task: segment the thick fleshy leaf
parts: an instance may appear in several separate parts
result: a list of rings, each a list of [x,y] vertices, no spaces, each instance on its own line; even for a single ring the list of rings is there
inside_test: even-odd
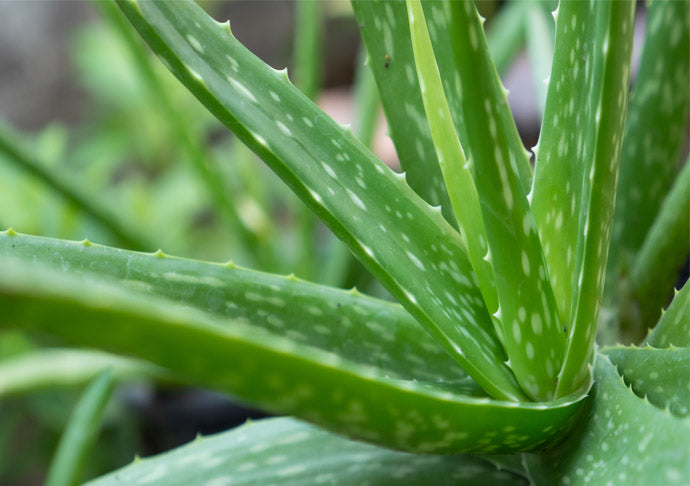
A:
[[[690,454],[690,422],[686,419],[680,419],[636,396],[626,385],[606,356],[598,354],[595,368],[595,385],[592,391],[592,398],[576,431],[560,446],[552,451],[539,455],[526,455],[526,462],[533,484],[542,485],[565,484],[570,485],[601,484],[645,484],[685,485],[690,482],[690,472],[687,461]]]
[[[94,347],[151,361],[203,386],[225,391],[276,414],[293,414],[338,432],[392,448],[417,452],[453,453],[462,452],[506,453],[544,447],[565,432],[574,420],[582,399],[581,395],[546,403],[521,403],[469,397],[437,382],[389,378],[378,368],[352,362],[338,355],[228,319],[219,319],[215,315],[166,299],[132,290],[102,277],[66,273],[59,269],[15,259],[3,259],[0,263],[0,324],[51,333],[74,344]]]
[[[505,364],[505,355],[496,337],[458,234],[439,213],[417,196],[404,181],[377,159],[348,132],[334,122],[290,84],[284,72],[275,71],[249,52],[232,36],[228,24],[218,24],[193,2],[139,2],[126,0],[118,2],[131,22],[178,78],[227,126],[274,170],[334,232],[408,311],[436,337],[450,355],[491,395],[498,398],[519,399],[522,395],[509,368]]]
[[[375,77],[388,125],[388,133],[394,143],[402,169],[411,188],[432,205],[441,206],[448,222],[453,220],[450,202],[443,181],[425,113],[415,69],[406,11],[404,2],[353,0],[352,5],[368,55],[368,64]]]
[[[231,264],[216,264],[177,258],[158,253],[150,254],[131,252],[84,242],[74,242],[8,233],[0,233],[0,257],[19,257],[59,266],[61,270],[75,274],[97,275],[118,280],[123,285],[144,294],[156,294],[225,318],[235,319],[247,325],[255,326],[258,333],[266,330],[304,344],[337,354],[356,363],[380,368],[385,374],[394,377],[444,382],[459,386],[468,393],[476,394],[478,390],[464,372],[401,306],[365,296],[355,291],[346,291],[304,282],[293,277],[284,277],[243,269]]]
[[[602,353],[606,354],[622,375],[625,381],[639,397],[648,399],[653,404],[663,409],[668,408],[672,414],[682,417],[690,416],[690,348],[674,348],[658,349],[650,347],[642,348],[617,346],[602,349]]]
[[[562,248],[552,257],[562,260],[564,254],[576,244],[577,256],[573,273],[562,274],[563,278],[571,279],[570,289],[572,300],[569,310],[568,344],[564,363],[558,378],[557,394],[568,394],[585,380],[593,353],[593,349],[606,272],[607,252],[612,223],[619,157],[627,105],[627,94],[629,81],[635,5],[632,1],[585,3],[573,1],[561,3],[557,24],[557,37],[559,27],[586,30],[588,25],[594,25],[592,36],[584,55],[591,58],[591,63],[585,65],[585,83],[573,86],[573,93],[587,92],[586,103],[589,111],[580,125],[569,127],[584,138],[565,142],[576,160],[560,158],[551,165],[552,178],[562,176],[564,165],[572,166],[574,171],[551,188],[561,201],[559,205],[571,204],[579,198],[581,206],[578,213],[565,213],[566,208],[556,209],[551,215],[552,229],[568,214],[579,219],[577,233],[567,235],[577,239],[564,241]],[[576,102],[573,96],[567,104],[557,95],[554,109],[567,109],[570,115],[570,103]],[[552,80],[548,94],[563,88],[564,79]],[[570,77],[569,70],[554,64],[553,73],[558,72],[561,78]],[[554,138],[550,144],[552,153],[560,147],[563,155],[566,147]],[[545,245],[551,242],[554,233],[549,236],[542,234],[542,241]],[[581,181],[577,186],[568,188],[572,179]],[[548,206],[549,195],[541,201]],[[562,125],[560,129],[570,133],[568,127]],[[570,47],[574,57],[579,54]],[[535,178],[535,190],[540,180]],[[572,45],[578,45],[575,38]]]
[[[640,311],[640,327],[644,330],[658,319],[661,307],[667,303],[682,266],[686,262],[690,245],[690,158],[689,158],[662,205],[633,263],[630,279]]]
[[[666,348],[670,346],[681,347],[690,347],[690,286],[686,283],[681,290],[676,293],[671,303],[647,338],[645,343],[657,348]]]
[[[102,352],[70,349],[40,349],[9,358],[0,361],[0,399],[10,396],[31,393],[38,390],[60,387],[72,387],[86,384],[107,368],[115,380],[139,380],[171,377],[164,370],[148,363],[121,357]]]
[[[249,423],[228,432],[198,439],[180,448],[149,458],[137,460],[132,464],[91,482],[87,486],[107,486],[140,484],[161,485],[165,486],[199,484],[218,486],[279,484],[284,485],[382,485],[452,485],[460,483],[490,485],[527,484],[523,476],[500,470],[483,460],[472,456],[445,456],[415,455],[393,451],[358,442],[351,441],[296,420],[287,418],[274,418]]]
[[[424,16],[421,2],[408,0],[407,4],[411,38],[416,69],[427,119],[431,133],[442,174],[466,249],[486,305],[490,309],[498,309],[498,303],[493,272],[490,261],[483,259],[487,254],[486,236],[479,202],[471,171],[452,122],[451,111],[447,102]],[[503,342],[501,325],[495,325],[498,336]]]
[[[686,131],[690,101],[690,48],[690,5],[685,1],[652,0],[648,4],[645,40],[640,62],[640,67],[632,95],[621,154],[619,190],[616,199],[616,211],[611,239],[611,261],[609,265],[610,275],[627,270],[631,260],[640,248],[655,219],[665,197],[674,181],[687,135]],[[611,279],[612,291],[615,287],[615,280]]]
[[[554,394],[556,377],[565,347],[565,338],[562,332],[541,246],[519,169],[527,160],[507,105],[505,93],[490,58],[480,18],[472,2],[450,2],[451,22],[449,26],[457,70],[461,73],[459,88],[467,138],[462,145],[470,159],[487,237],[488,250],[485,258],[492,265],[499,305],[489,310],[502,328],[504,345],[517,380],[528,395],[534,399],[550,399]]]
[[[82,395],[73,413],[61,438],[47,474],[45,484],[47,486],[69,486],[79,483],[82,470],[96,438],[106,406],[114,388],[115,383],[109,369],[100,373],[89,385]]]
[[[253,227],[245,223],[238,209],[238,201],[234,200],[225,188],[223,177],[211,152],[203,144],[203,138],[194,127],[192,119],[178,108],[177,103],[151,62],[151,57],[145,46],[128,24],[122,13],[111,0],[104,1],[100,0],[93,3],[108,24],[125,43],[136,74],[146,89],[147,97],[154,106],[164,114],[172,135],[183,152],[196,176],[203,185],[218,214],[224,218],[223,223],[231,228],[234,233],[238,234],[247,247],[257,248],[259,243]],[[134,248],[142,250],[150,248]]]
[[[584,42],[584,39],[594,39],[595,15],[589,3],[576,1],[562,2],[557,13],[555,43],[552,67],[553,76],[549,80],[544,117],[538,145],[533,148],[536,160],[535,174],[531,197],[531,205],[543,247],[551,281],[563,325],[569,328],[570,309],[574,292],[578,237],[581,232],[578,224],[568,224],[578,218],[582,207],[582,186],[588,165],[585,147],[589,133],[585,126],[593,124],[595,109],[588,101],[589,89],[597,59],[593,54],[593,42]]]

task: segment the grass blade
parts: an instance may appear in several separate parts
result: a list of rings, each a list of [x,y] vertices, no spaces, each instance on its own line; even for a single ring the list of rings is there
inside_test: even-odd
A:
[[[80,482],[81,471],[97,435],[104,411],[114,387],[114,380],[109,370],[105,370],[97,376],[85,391],[79,401],[61,438],[47,474],[45,486],[71,486]]]
[[[130,290],[100,277],[66,274],[60,270],[19,260],[5,259],[0,264],[0,304],[3,309],[0,326],[18,326],[50,333],[77,345],[91,346],[151,361],[201,385],[229,392],[274,413],[296,415],[340,433],[392,448],[415,452],[454,453],[464,451],[503,453],[547,446],[572,423],[583,395],[546,403],[519,403],[470,397],[434,382],[424,382],[386,377],[378,368],[354,363],[336,354],[242,324],[236,320],[221,320],[209,313],[165,299]]]
[[[129,227],[105,205],[94,197],[77,187],[63,176],[55,171],[50,169],[33,155],[28,147],[20,140],[20,136],[12,131],[6,124],[0,122],[0,153],[4,154],[8,161],[15,163],[54,190],[68,201],[99,223],[127,248],[144,250],[153,248],[154,244],[149,241],[148,237],[142,235],[137,231]]]
[[[491,395],[498,398],[518,398],[522,395],[505,361],[505,355],[496,337],[458,234],[443,219],[438,210],[431,208],[398,177],[355,139],[353,135],[335,123],[290,84],[284,72],[275,71],[250,53],[232,36],[227,24],[218,24],[192,2],[141,2],[121,1],[120,5],[132,23],[179,79],[224,123],[252,148],[333,231],[406,309],[438,339],[446,350]]]

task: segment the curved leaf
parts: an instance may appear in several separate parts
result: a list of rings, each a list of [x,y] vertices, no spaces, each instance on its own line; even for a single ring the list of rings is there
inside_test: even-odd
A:
[[[67,349],[40,349],[0,361],[0,400],[10,396],[29,393],[42,389],[63,386],[75,386],[82,385],[93,379],[105,369],[109,369],[115,381],[124,380],[169,377],[164,370],[149,364],[105,353],[94,351]]]
[[[534,485],[568,484],[572,486],[590,484],[649,484],[684,485],[690,483],[690,471],[687,466],[687,459],[690,455],[690,421],[676,417],[637,397],[625,384],[606,355],[598,354],[594,371],[595,381],[591,399],[576,430],[562,445],[550,452],[539,455],[526,455],[527,469]]]
[[[110,371],[106,369],[93,380],[82,395],[61,438],[47,474],[45,486],[70,486],[78,483],[84,465],[98,433],[105,408],[114,388],[115,383]]]
[[[160,252],[153,254],[131,252],[84,242],[72,242],[0,232],[0,257],[17,257],[57,266],[63,271],[78,275],[109,277],[142,294],[155,294],[209,312],[221,318],[231,318],[256,328],[258,332],[267,331],[316,348],[335,353],[351,361],[368,366],[375,366],[391,377],[442,382],[459,387],[467,393],[481,393],[463,371],[436,342],[401,306],[365,296],[355,291],[346,291],[304,282],[293,277],[285,277],[248,270],[229,264],[216,264],[171,257]]]
[[[647,3],[647,24],[639,71],[632,94],[621,154],[619,190],[616,197],[616,211],[611,239],[611,260],[608,272],[626,271],[618,265],[627,266],[640,248],[661,207],[663,199],[670,189],[677,174],[687,133],[688,112],[690,104],[690,48],[690,5],[684,1],[653,0]]]
[[[571,127],[584,133],[581,143],[578,138],[577,147],[572,147],[578,155],[575,164],[569,159],[560,159],[561,163],[574,165],[575,169],[572,175],[579,183],[564,192],[572,198],[563,198],[563,180],[551,189],[570,204],[579,199],[581,205],[578,213],[562,213],[561,221],[568,214],[579,219],[575,242],[569,239],[561,251],[553,256],[562,260],[567,248],[577,250],[577,260],[572,272],[563,274],[563,278],[570,279],[571,304],[568,317],[568,343],[564,362],[558,378],[557,394],[568,394],[586,378],[591,360],[604,284],[618,170],[619,155],[626,112],[631,58],[635,3],[630,1],[586,3],[583,12],[580,5],[585,2],[562,2],[558,22],[565,29],[569,22],[577,28],[594,25],[593,36],[585,55],[592,58],[590,69],[591,80],[577,86],[577,90],[589,94],[585,100],[590,110],[580,127]],[[562,77],[570,76],[567,69],[557,69],[555,64],[552,72],[560,72]],[[552,176],[557,178],[564,165],[557,165]],[[558,81],[551,84],[558,92]],[[559,224],[557,215],[553,228]],[[570,179],[565,178],[566,188]]]
[[[675,415],[682,417],[690,416],[690,348],[676,348],[658,349],[650,347],[642,348],[619,346],[601,349],[603,353],[607,355],[627,383],[638,396],[648,399],[651,403],[663,409],[667,408]]]
[[[544,447],[563,433],[573,421],[582,397],[572,397],[548,403],[516,403],[469,397],[441,384],[387,377],[379,368],[354,363],[335,354],[230,320],[221,320],[211,314],[152,295],[143,295],[102,278],[68,274],[60,270],[19,260],[0,260],[0,326],[12,325],[51,333],[78,345],[91,346],[151,361],[201,385],[230,392],[273,413],[294,414],[335,431],[392,448],[417,452],[453,453],[465,451],[501,453]]]
[[[333,231],[406,309],[438,339],[449,354],[491,395],[498,398],[518,399],[522,395],[509,368],[505,364],[505,355],[494,333],[458,234],[448,223],[354,137],[328,117],[289,83],[286,74],[272,69],[245,49],[232,35],[228,24],[218,24],[193,2],[141,2],[126,0],[118,2],[134,26],[179,79],[227,126],[247,145],[258,154]]]
[[[651,346],[658,348],[665,348],[670,346],[683,347],[690,347],[690,286],[686,283],[681,290],[676,293],[674,298],[667,309],[663,314],[656,326],[652,330],[645,342]]]
[[[656,321],[659,316],[660,308],[666,304],[682,266],[686,262],[690,245],[690,157],[666,197],[633,263],[630,280],[640,307],[642,322],[640,323],[643,329]]]
[[[369,66],[375,78],[388,125],[389,135],[394,143],[400,163],[410,187],[433,206],[441,206],[447,221],[453,221],[451,206],[443,181],[425,113],[415,69],[405,6],[403,2],[392,2],[361,0],[353,0],[352,5],[367,52]]]
[[[487,485],[526,484],[524,478],[511,472],[501,471],[481,459],[470,456],[445,456],[414,455],[388,450],[342,438],[288,417],[249,422],[231,431],[198,439],[180,448],[149,458],[138,460],[128,466],[88,483],[88,486],[106,486],[140,484],[161,485],[165,486],[199,484],[219,486],[280,484],[289,485],[321,484],[326,485],[421,485],[425,484],[448,485],[462,483]]]
[[[460,97],[468,138],[462,142],[470,160],[485,230],[488,250],[485,257],[492,265],[499,305],[488,309],[501,326],[505,349],[516,377],[522,388],[533,399],[549,399],[554,396],[556,376],[561,365],[565,342],[539,238],[526,194],[528,186],[521,176],[520,167],[529,164],[507,105],[506,96],[489,55],[481,20],[473,2],[450,2],[451,21],[449,25],[457,72],[467,74],[460,77]]]

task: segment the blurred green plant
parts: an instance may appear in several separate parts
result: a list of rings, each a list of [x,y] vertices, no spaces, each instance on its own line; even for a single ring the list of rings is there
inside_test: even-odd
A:
[[[313,49],[318,42],[318,3],[299,2],[297,88],[286,75],[261,62],[234,38],[229,25],[216,22],[193,2],[117,1],[125,16],[172,73],[223,124],[267,164],[387,290],[397,303],[298,279],[194,259],[19,234],[9,229],[0,235],[0,324],[33,334],[48,333],[69,343],[142,359],[161,368],[132,364],[135,375],[162,376],[227,392],[277,415],[290,415],[328,429],[329,433],[295,419],[279,418],[248,425],[133,464],[97,480],[93,484],[265,484],[454,483],[460,481],[549,484],[688,483],[690,286],[677,293],[659,321],[659,307],[668,303],[688,249],[688,165],[679,171],[688,113],[690,19],[687,2],[650,1],[641,65],[632,99],[628,104],[635,2],[599,2],[561,1],[552,30],[541,4],[509,4],[494,20],[510,34],[506,43],[495,33],[489,45],[474,2],[353,1],[353,8],[404,175],[389,170],[348,128],[336,124],[310,100],[319,88]],[[248,163],[246,150],[233,145],[241,183],[219,190],[230,179],[214,161],[228,149],[210,150],[198,139],[200,131],[167,96],[179,88],[146,62],[146,53],[124,25],[113,3],[100,5],[134,56],[149,117],[164,117],[163,146],[172,137],[176,154],[186,154],[201,186],[196,192],[217,217],[217,231],[230,227],[236,251],[257,268],[279,270],[287,263],[303,269],[301,275],[342,287],[346,280],[347,252],[335,251],[339,264],[328,263],[315,236],[319,227],[295,204],[297,257],[284,259],[282,227],[274,220],[265,187],[250,184],[259,170]],[[515,52],[509,41],[526,40],[537,78],[546,73],[552,33],[555,40],[547,89],[538,97],[544,117],[533,169],[518,134],[489,47],[504,66]],[[112,215],[97,211],[97,190],[75,200],[84,185],[18,151],[17,136],[7,135],[1,147],[6,157],[25,167],[39,166],[43,181],[81,207],[114,236]],[[176,228],[180,254],[209,235],[174,208],[155,224],[132,224],[157,242]],[[181,176],[162,200],[174,200],[190,178]],[[613,345],[616,341],[640,342],[658,320],[644,347]],[[76,413],[69,431],[98,415]],[[376,97],[363,94],[363,113],[373,113]],[[38,386],[51,378],[27,371],[25,376]],[[89,390],[78,408],[98,402]],[[638,219],[640,200],[652,215]],[[255,204],[247,217],[243,197]],[[324,278],[323,267],[340,270]],[[151,150],[142,134],[141,151]]]

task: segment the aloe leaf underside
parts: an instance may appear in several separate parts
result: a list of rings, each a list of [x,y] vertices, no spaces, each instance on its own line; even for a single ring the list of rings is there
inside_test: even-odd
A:
[[[200,438],[185,446],[157,456],[136,461],[132,464],[87,484],[91,486],[106,486],[145,483],[152,485],[184,485],[194,483],[233,485],[264,485],[279,479],[281,485],[328,484],[366,485],[427,484],[449,485],[464,482],[491,485],[512,484],[527,484],[523,477],[500,469],[478,458],[469,456],[435,456],[406,454],[351,441],[290,418],[276,418],[252,422],[222,434]]]

